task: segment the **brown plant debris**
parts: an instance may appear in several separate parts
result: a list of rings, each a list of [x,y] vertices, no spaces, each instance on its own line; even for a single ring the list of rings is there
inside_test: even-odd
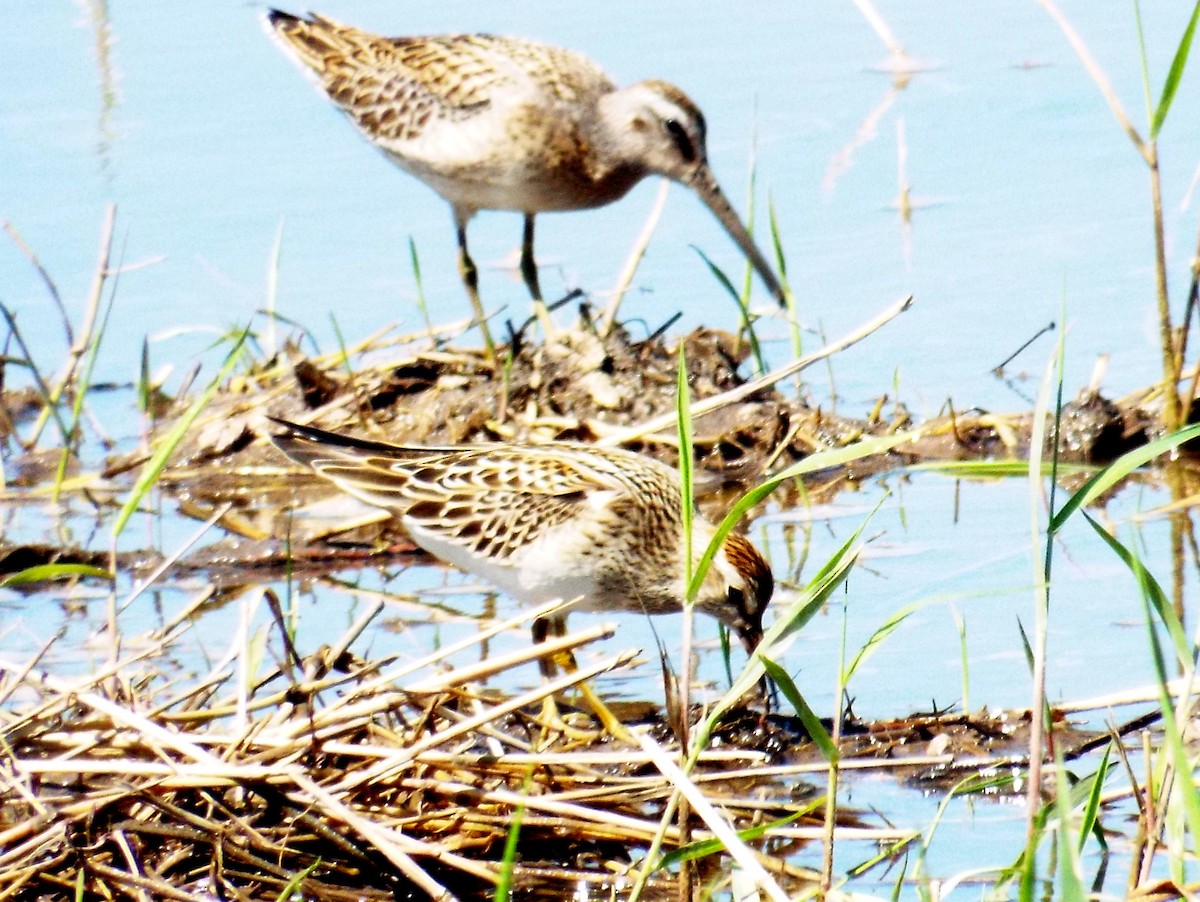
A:
[[[446,672],[437,654],[420,662],[365,661],[336,648],[300,659],[289,644],[276,669],[242,689],[231,665],[186,687],[152,670],[143,656],[72,682],[0,658],[0,721],[5,743],[0,765],[0,899],[36,900],[50,897],[200,899],[276,899],[290,886],[305,899],[491,898],[513,818],[522,811],[515,874],[517,885],[535,887],[548,898],[567,898],[581,882],[606,895],[630,882],[630,874],[655,834],[673,787],[639,750],[571,740],[534,720],[543,689],[509,701],[477,688],[474,674]],[[706,754],[692,777],[738,828],[786,819],[792,831],[811,804],[780,788],[773,798],[745,780],[722,777],[731,764],[750,768],[763,757],[755,752],[715,751]],[[773,839],[758,842],[771,873],[794,888],[807,885],[808,875],[765,854]],[[679,843],[679,830],[669,828],[666,848]],[[693,841],[709,835],[697,824]]]

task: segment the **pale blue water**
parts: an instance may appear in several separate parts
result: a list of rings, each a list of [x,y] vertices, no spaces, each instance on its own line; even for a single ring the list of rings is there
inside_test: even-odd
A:
[[[1145,171],[1057,28],[1034,3],[894,3],[881,9],[912,56],[936,65],[902,92],[829,192],[822,186],[831,163],[889,91],[889,78],[870,68],[886,58],[882,47],[852,5],[825,3],[759,10],[733,5],[606,3],[604,9],[567,3],[477,4],[451,1],[434,5],[330,2],[322,12],[390,34],[480,29],[531,36],[585,51],[623,82],[656,75],[682,85],[707,113],[713,169],[741,208],[756,136],[760,214],[768,192],[778,209],[792,277],[808,323],[840,335],[901,293],[916,293],[918,307],[836,365],[839,392],[854,413],[899,378],[901,395],[920,412],[934,412],[949,395],[960,405],[1019,410],[1024,404],[987,372],[1067,305],[1071,326],[1069,388],[1086,382],[1096,354],[1113,355],[1107,386],[1119,393],[1153,381],[1157,368]],[[204,329],[247,322],[263,304],[269,255],[277,227],[285,223],[278,309],[312,328],[327,347],[333,340],[330,310],[350,337],[397,318],[418,327],[405,242],[412,235],[421,254],[427,294],[440,319],[466,314],[468,307],[455,272],[448,209],[438,197],[369,148],[261,33],[254,4],[218,2],[203,4],[113,4],[109,12],[111,106],[105,110],[95,31],[84,4],[5,3],[0,17],[0,215],[17,227],[54,277],[72,310],[79,311],[93,269],[103,205],[119,204],[118,247],[127,263],[166,258],[123,279],[102,369],[112,379],[129,379],[142,336],[189,325]],[[676,188],[624,313],[655,326],[682,307],[685,322],[733,326],[734,310],[689,246],[695,243],[734,273],[742,266],[733,245],[695,200]],[[654,196],[647,183],[622,202],[600,211],[543,217],[538,238],[548,294],[579,284],[598,295],[609,290]],[[1195,240],[1196,205],[1179,210],[1200,151],[1200,98],[1193,71],[1185,81],[1161,142],[1172,282],[1178,306]],[[1066,7],[1139,124],[1141,87],[1131,9],[1070,2]],[[523,316],[528,305],[518,279],[492,268],[519,244],[519,217],[495,213],[478,217],[470,231],[487,304]],[[0,296],[53,353],[59,335],[37,278],[9,242],[0,240]],[[1156,92],[1184,21],[1183,6],[1146,4],[1146,29]],[[897,126],[906,133],[908,177],[917,203],[907,264],[897,213]],[[185,361],[212,336],[159,342],[155,361]],[[1012,368],[1040,372],[1051,346],[1045,339]],[[787,353],[782,341],[771,349],[776,362]],[[829,393],[815,376],[817,399]]]
[[[712,168],[743,211],[748,163],[757,155],[760,230],[768,192],[779,214],[792,279],[807,323],[836,337],[905,292],[918,296],[914,310],[834,363],[841,412],[857,415],[898,380],[900,397],[920,415],[933,415],[950,396],[957,407],[1027,410],[1029,404],[987,372],[1068,306],[1068,391],[1088,381],[1096,355],[1112,355],[1105,386],[1114,395],[1151,383],[1158,372],[1146,172],[1054,23],[1033,2],[883,4],[882,11],[912,56],[933,64],[888,106],[830,188],[828,173],[870,114],[887,102],[890,78],[872,69],[886,53],[851,3],[772,6],[611,3],[408,4],[331,2],[319,11],[387,34],[479,30],[535,37],[584,51],[622,82],[658,76],[680,84],[706,111]],[[264,304],[270,249],[283,222],[279,312],[309,326],[327,349],[335,343],[330,311],[351,340],[395,319],[420,329],[406,247],[410,235],[420,250],[426,293],[439,321],[467,315],[446,204],[367,146],[260,32],[256,5],[115,3],[108,11],[110,82],[103,82],[94,20],[85,4],[8,2],[0,6],[0,209],[38,256],[78,317],[91,280],[105,203],[118,204],[117,253],[127,264],[148,264],[122,275],[99,378],[132,382],[144,336],[153,336],[152,363],[190,367],[221,331],[248,322]],[[955,611],[966,623],[971,708],[1025,707],[1031,695],[1016,623],[1032,628],[1035,549],[1024,482],[974,483],[925,474],[885,479],[839,498],[818,518],[804,578],[860,523],[885,488],[893,494],[865,530],[876,536],[838,603],[812,623],[786,664],[817,711],[830,710],[844,624],[851,652],[903,604],[926,601],[866,663],[850,687],[860,716],[882,718],[961,701],[963,682]],[[1137,588],[1085,525],[1065,532],[1056,559],[1048,691],[1052,700],[1071,700],[1151,681]],[[623,314],[655,328],[679,308],[686,312],[677,332],[700,323],[733,327],[734,309],[689,245],[696,244],[733,273],[743,266],[732,244],[695,200],[676,187]],[[608,209],[539,218],[538,251],[549,296],[580,284],[603,303],[657,190],[648,183]],[[1179,310],[1196,238],[1197,201],[1182,207],[1200,154],[1200,81],[1194,59],[1161,140],[1172,299]],[[1126,4],[1063,3],[1142,130],[1141,85],[1132,12]],[[0,234],[0,295],[49,369],[62,359],[61,327],[36,274],[11,242]],[[519,217],[483,213],[470,229],[485,303],[517,319],[529,308],[521,281],[497,265],[519,245]],[[1024,824],[1008,810],[963,807],[933,860],[944,875],[981,863],[981,849],[1020,847]],[[464,616],[435,627],[399,612],[402,631],[372,634],[370,654],[411,654],[470,630],[484,600],[469,594],[448,600]],[[31,654],[60,612],[9,594],[3,600],[6,654]],[[1157,92],[1184,21],[1185,4],[1144,4],[1152,87]],[[936,804],[884,781],[855,784],[848,801],[878,807],[902,823],[923,825]],[[366,587],[414,593],[467,582],[456,574],[424,568],[365,580]],[[309,598],[312,628],[344,630],[360,602],[324,590]],[[897,135],[902,124],[915,209],[908,253],[897,213]],[[135,520],[125,541],[173,548],[195,526]],[[1145,561],[1165,581],[1171,564],[1164,526],[1152,523],[1136,536]],[[29,510],[8,508],[5,536],[53,540],[56,529]],[[137,434],[140,421],[123,398],[104,399],[104,422],[123,439]],[[768,540],[777,577],[788,577],[779,512],[771,512],[753,533]],[[656,698],[654,666],[605,684],[605,691]],[[186,588],[131,611],[139,625],[160,622],[188,598]],[[1163,499],[1128,488],[1109,513],[1120,522]],[[644,620],[621,617],[623,647],[655,648]],[[238,612],[231,605],[210,615],[201,634],[225,642]],[[1045,338],[1009,369],[1039,374],[1053,349]],[[787,360],[782,324],[763,324],[773,363]],[[76,525],[106,547],[105,529],[83,514]],[[674,650],[678,619],[660,618],[655,625]],[[85,645],[90,624],[76,620],[65,645]],[[823,372],[812,376],[814,398],[831,402]],[[720,663],[709,653],[701,674],[720,681]]]

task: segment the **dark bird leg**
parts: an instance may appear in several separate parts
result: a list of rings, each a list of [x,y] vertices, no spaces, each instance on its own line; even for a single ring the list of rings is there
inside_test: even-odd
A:
[[[547,308],[541,294],[533,247],[534,239],[534,213],[525,213],[524,218],[523,239],[520,260],[520,270],[524,281],[535,303],[535,312],[547,338],[553,337],[554,332],[553,325]]]
[[[463,211],[456,207],[454,213],[458,247],[458,269],[473,308],[477,323],[482,335],[489,360],[495,364],[495,346],[488,327],[485,313],[478,292],[478,274],[476,265],[468,252],[466,234],[466,227],[472,211]]]

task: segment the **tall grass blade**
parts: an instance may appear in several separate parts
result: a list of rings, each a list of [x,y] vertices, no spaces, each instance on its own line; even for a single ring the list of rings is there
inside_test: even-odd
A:
[[[1059,867],[1059,891],[1056,897],[1064,902],[1087,902],[1088,896],[1082,881],[1078,842],[1072,840],[1071,815],[1072,811],[1070,785],[1060,748],[1056,754],[1055,783],[1056,781],[1055,798],[1058,819],[1057,842],[1057,855]]]
[[[911,882],[919,884],[925,878],[927,857],[935,836],[941,825],[952,802],[963,795],[982,793],[994,788],[1002,788],[1011,785],[1012,776],[996,777],[988,777],[978,774],[973,774],[965,777],[953,786],[943,797],[922,836],[916,852],[916,858]],[[944,898],[950,894],[949,880],[945,889],[945,894],[933,897],[921,892],[921,898]]]
[[[518,804],[513,812],[500,863],[500,871],[493,895],[494,902],[507,902],[512,898],[513,882],[513,874],[518,851],[520,833],[527,805],[523,802]],[[522,793],[527,796],[532,785],[533,770],[532,765],[526,773]]]
[[[110,283],[109,300],[100,319],[98,328],[90,332],[83,367],[76,380],[73,402],[71,410],[70,433],[78,440],[82,433],[83,406],[91,385],[98,352],[106,332],[110,316],[114,306],[120,271],[119,266]],[[71,450],[65,445],[60,452],[55,478],[52,497],[57,503],[67,472]]]
[[[772,196],[768,195],[768,221],[773,253],[779,275],[779,280],[785,299],[793,356],[798,359],[803,355],[803,342],[796,300],[791,288],[787,272],[787,265],[782,243],[781,233]],[[802,380],[797,375],[797,386],[798,390]]]
[[[969,659],[967,635],[967,628],[965,620],[959,613],[956,608],[952,606],[951,611],[959,637],[960,653],[960,665],[962,685],[962,696],[961,709],[964,714],[970,714],[970,680]]]
[[[684,555],[685,586],[698,588],[703,578],[703,569],[699,570],[699,580],[693,580],[694,559],[693,540],[694,516],[694,454],[689,385],[684,343],[679,342],[676,395],[681,503],[681,524]],[[690,717],[689,713],[691,705],[690,691],[693,662],[693,606],[696,594],[690,593],[685,596],[682,621],[682,644],[681,657],[682,677],[678,683],[678,729],[681,748],[686,748]],[[686,838],[688,832],[686,824],[682,824]]]
[[[1085,513],[1084,517],[1096,532],[1127,566],[1136,579],[1141,590],[1167,631],[1180,666],[1193,667],[1195,662],[1195,650],[1191,647],[1178,616],[1161,585],[1129,547],[1111,535],[1096,521]]]
[[[832,594],[848,576],[860,552],[859,538],[873,512],[830,558],[813,579],[793,600],[766,632],[757,650],[729,689],[714,705],[694,735],[690,759],[693,763],[706,746],[713,730],[723,714],[739,699],[759,683],[766,670],[764,660],[778,661],[782,659],[801,630],[824,606]]]
[[[1194,842],[1200,835],[1200,794],[1193,777],[1193,768],[1189,753],[1182,734],[1183,727],[1176,718],[1167,686],[1168,681],[1161,648],[1150,620],[1150,604],[1148,599],[1144,599],[1149,634],[1154,653],[1154,659],[1160,687],[1160,705],[1163,717],[1163,740],[1171,759],[1176,775],[1174,786],[1180,794],[1186,820]]]
[[[143,498],[153,485],[172,454],[203,409],[212,400],[222,383],[226,380],[241,357],[242,351],[251,332],[248,325],[236,340],[217,374],[204,391],[178,420],[159,446],[158,450],[144,466],[138,480],[118,515],[112,530],[113,539],[118,537]]]
[[[763,374],[767,372],[766,363],[753,324],[753,319],[745,300],[722,270],[699,248],[693,245],[693,249],[700,256],[711,272],[737,305],[741,319],[741,327],[745,331],[757,369],[757,374]]]
[[[818,747],[827,761],[836,762],[840,757],[838,749],[832,738],[819,719],[801,695],[790,675],[773,660],[760,656],[767,675],[771,678],[793,707],[810,737]]]
[[[415,283],[417,304],[425,323],[430,336],[436,346],[435,330],[424,293],[419,257],[414,240],[410,234],[408,243],[409,247],[410,261]]]
[[[679,470],[681,482],[682,526],[685,545],[685,584],[689,587],[688,602],[695,598],[704,574],[700,571],[698,579],[694,580],[692,547],[694,504],[693,483],[694,479],[693,436],[689,387],[684,345],[680,341],[678,357],[676,403],[678,444],[679,448]]]
[[[1058,531],[1076,510],[1088,505],[1115,486],[1134,471],[1162,454],[1172,451],[1195,438],[1200,437],[1200,424],[1195,424],[1167,436],[1162,437],[1123,455],[1088,480],[1051,518],[1049,530],[1052,534]]]
[[[927,604],[931,600],[922,600],[910,604],[889,616],[881,626],[877,628],[861,647],[843,673],[842,680],[843,684],[848,684],[858,667],[868,659],[873,653],[908,617]]]
[[[1200,837],[1200,792],[1193,780],[1193,769],[1168,688],[1169,678],[1165,659],[1155,623],[1155,617],[1164,624],[1184,672],[1189,678],[1194,675],[1195,650],[1189,646],[1176,613],[1157,582],[1129,548],[1112,537],[1089,517],[1088,521],[1096,531],[1127,565],[1138,581],[1153,664],[1158,685],[1159,702],[1163,723],[1163,742],[1175,774],[1171,792],[1177,792],[1187,824],[1193,838]]]
[[[1111,743],[1106,748],[1095,773],[1088,778],[1090,786],[1081,824],[1078,848],[1081,853],[1089,835],[1094,834],[1101,849],[1107,849],[1107,842],[1098,820],[1104,786],[1107,778],[1112,747]]]
[[[727,536],[748,511],[768,497],[777,487],[787,481],[809,473],[842,467],[851,462],[886,452],[918,437],[917,432],[906,432],[887,436],[866,438],[849,446],[814,453],[766,479],[761,483],[748,491],[736,502],[721,522],[697,566],[688,595],[694,597],[699,588],[698,580],[702,578],[713,558]]]
[[[1150,134],[1151,141],[1156,139],[1165,121],[1179,86],[1186,65],[1197,24],[1200,19],[1200,0],[1198,0],[1194,8],[1188,25],[1185,30],[1172,62],[1157,105],[1154,111]]]
[[[34,380],[38,395],[58,426],[63,444],[70,445],[70,433],[57,403],[57,398],[37,367],[33,357],[17,325],[16,320],[6,305],[0,302],[0,313],[3,317],[12,336],[17,342],[25,359],[26,364]]]
[[[278,298],[278,290],[280,266],[284,228],[284,220],[281,218],[277,229],[268,264],[266,291],[267,329],[267,355],[271,357],[275,356],[279,350],[278,343],[276,315]]]
[[[41,582],[65,580],[81,576],[109,580],[113,577],[108,570],[90,565],[65,563],[55,564],[36,565],[14,573],[0,580],[0,588],[5,588]]]
[[[152,392],[151,383],[152,377],[151,370],[149,344],[148,337],[143,337],[139,366],[139,375],[137,387],[137,396],[139,407],[144,413],[149,414],[152,409]]]

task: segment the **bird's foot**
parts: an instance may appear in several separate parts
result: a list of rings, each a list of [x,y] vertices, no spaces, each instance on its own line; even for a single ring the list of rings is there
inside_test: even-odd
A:
[[[558,705],[552,695],[544,699],[542,712],[537,721],[543,732],[542,747],[548,746],[555,735],[563,736],[571,742],[583,745],[592,745],[610,739],[616,739],[631,745],[637,745],[637,741],[629,731],[590,689],[580,685],[580,690],[592,711],[595,718],[600,722],[602,729],[588,729],[579,727],[567,722],[559,711]]]

